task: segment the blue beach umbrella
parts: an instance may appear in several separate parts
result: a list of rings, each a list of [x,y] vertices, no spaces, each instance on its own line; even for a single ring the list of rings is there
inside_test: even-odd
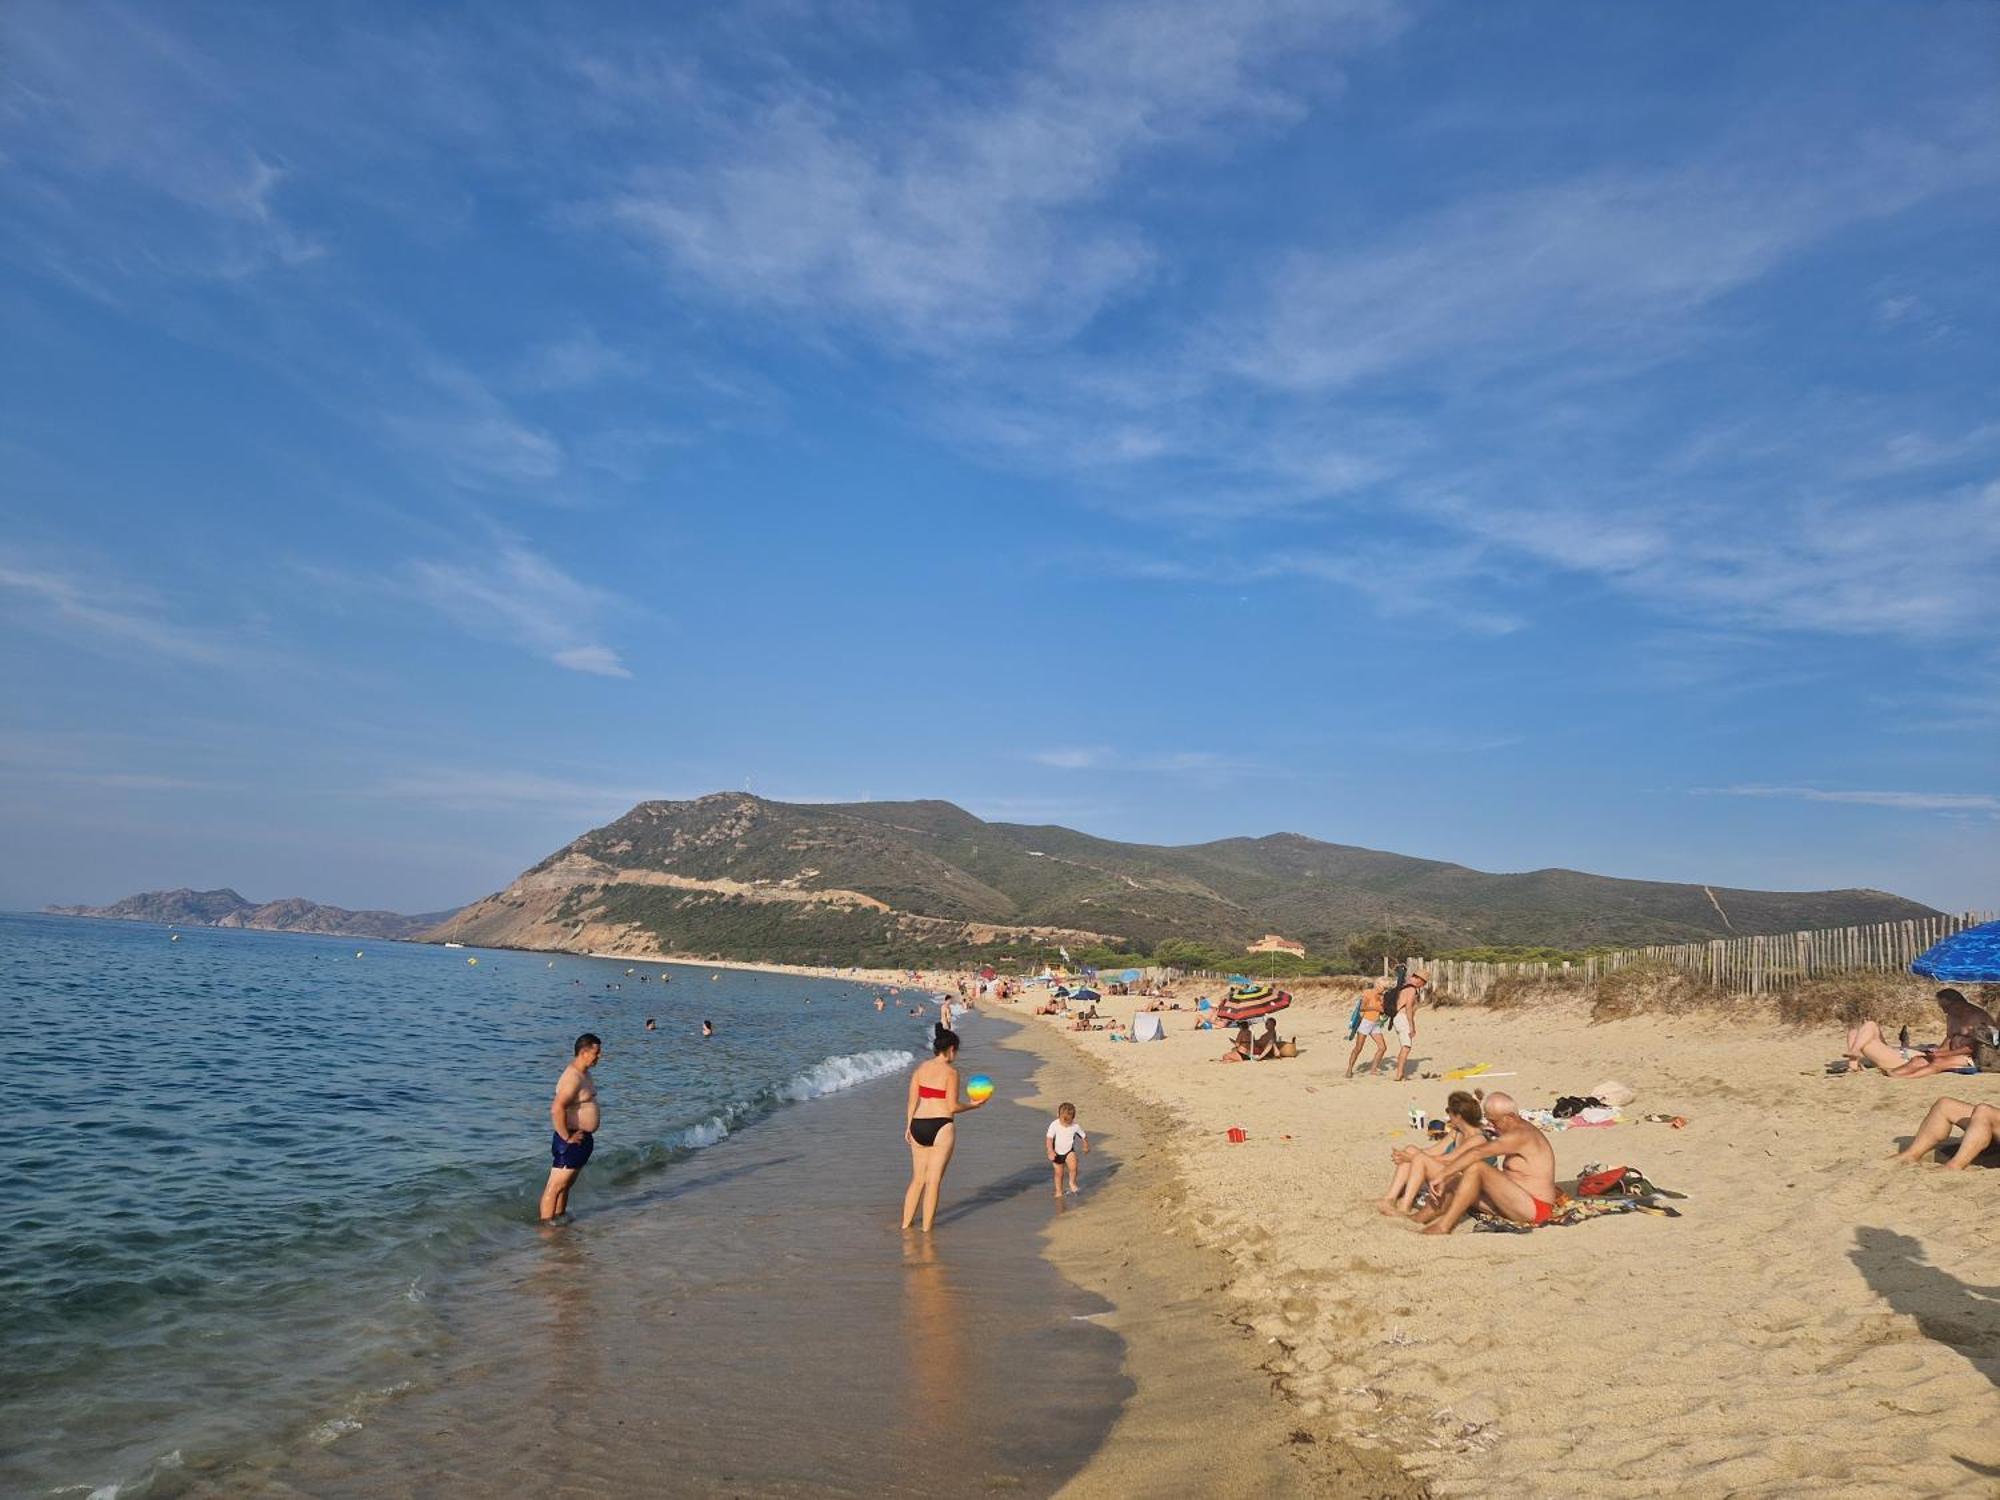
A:
[[[1142,977],[1140,969],[1126,969],[1119,977],[1122,982],[1129,983],[1138,981]]]
[[[1938,941],[1911,963],[1911,972],[1941,982],[2000,983],[2000,920],[1967,929]]]
[[[1232,974],[1227,977],[1230,984],[1244,987],[1248,987],[1254,982],[1242,974]]]

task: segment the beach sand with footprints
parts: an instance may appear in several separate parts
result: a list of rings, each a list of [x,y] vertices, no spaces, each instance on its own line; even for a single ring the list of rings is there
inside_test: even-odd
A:
[[[1421,1015],[1416,1056],[1430,1073],[1486,1062],[1526,1109],[1615,1077],[1637,1091],[1620,1124],[1551,1135],[1564,1185],[1588,1162],[1634,1165],[1685,1196],[1678,1219],[1635,1214],[1515,1235],[1461,1230],[1443,1241],[1376,1212],[1394,1146],[1412,1142],[1411,1106],[1439,1113],[1454,1082],[1343,1079],[1349,1001],[1334,988],[1281,1016],[1303,1055],[1277,1064],[1218,1065],[1224,1033],[1193,1031],[1189,1012],[1168,1013],[1165,1041],[1131,1045],[1020,1013],[1024,1042],[1046,1056],[1082,1054],[1103,1081],[1134,1101],[1157,1136],[1121,1187],[1147,1184],[1159,1234],[1218,1255],[1186,1314],[1238,1319],[1282,1406],[1318,1438],[1396,1454],[1411,1476],[1439,1495],[1991,1495],[2000,1484],[2000,1170],[1900,1166],[1887,1160],[1939,1093],[2000,1102],[2000,1075],[1907,1081],[1825,1075],[1842,1034],[1711,1012],[1593,1022],[1581,1008],[1492,1011],[1431,1005]],[[1647,1112],[1685,1116],[1686,1128],[1642,1121]],[[1089,1263],[1055,1237],[1059,1261]]]

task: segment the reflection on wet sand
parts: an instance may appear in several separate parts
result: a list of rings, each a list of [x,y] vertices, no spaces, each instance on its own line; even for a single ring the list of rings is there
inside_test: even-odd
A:
[[[602,1377],[602,1332],[595,1314],[597,1286],[590,1235],[575,1233],[572,1228],[537,1226],[544,1242],[527,1278],[526,1288],[541,1314],[537,1319],[539,1358],[531,1357],[536,1368],[544,1372],[542,1412],[556,1433],[566,1433],[566,1416],[575,1403],[577,1393],[595,1389]]]
[[[933,1234],[906,1231],[903,1236],[903,1276],[902,1321],[905,1349],[905,1407],[918,1431],[947,1432],[955,1412],[963,1416],[965,1334],[952,1286],[951,1273]]]

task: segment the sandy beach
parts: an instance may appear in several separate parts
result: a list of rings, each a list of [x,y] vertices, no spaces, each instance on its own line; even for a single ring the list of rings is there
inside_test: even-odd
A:
[[[1437,1494],[1991,1495],[2000,1476],[2000,1288],[1995,1288],[1992,1168],[1956,1173],[1888,1161],[1940,1093],[2000,1102],[2000,1076],[1915,1080],[1825,1076],[1841,1035],[1709,1012],[1592,1023],[1581,1009],[1491,1011],[1433,1005],[1422,1014],[1415,1057],[1431,1072],[1486,1062],[1528,1109],[1615,1077],[1637,1091],[1620,1124],[1551,1135],[1564,1184],[1587,1162],[1637,1166],[1686,1197],[1678,1220],[1636,1214],[1513,1236],[1470,1230],[1439,1241],[1376,1212],[1394,1146],[1411,1142],[1410,1107],[1439,1112],[1453,1083],[1343,1077],[1348,1005],[1333,992],[1297,1003],[1282,1019],[1302,1055],[1279,1064],[1219,1065],[1224,1040],[1169,1012],[1165,1042],[1131,1045],[1024,1014],[1039,1052],[1076,1052],[1107,1087],[1079,1100],[1087,1116],[1123,1094],[1146,1143],[1114,1190],[1137,1201],[1086,1229],[1084,1214],[1057,1224],[1051,1249],[1068,1274],[1112,1296],[1138,1386],[1120,1432],[1158,1419],[1148,1393],[1175,1388],[1170,1361],[1149,1381],[1144,1362],[1173,1348],[1175,1319],[1194,1338],[1217,1316],[1242,1325],[1244,1352],[1266,1375],[1280,1419],[1249,1431],[1303,1430],[1327,1453],[1346,1443],[1394,1464],[1333,1475],[1302,1464],[1279,1470],[1295,1493],[1387,1493],[1388,1474]],[[1111,1254],[1173,1270],[1181,1300],[1170,1317],[1153,1287],[1121,1290],[1104,1262]],[[1073,1493],[1155,1493],[1124,1464],[1115,1434]],[[1155,1429],[1218,1444],[1222,1428],[1191,1406]],[[1687,1117],[1685,1129],[1640,1121],[1656,1111]],[[1230,1492],[1217,1474],[1191,1488]]]

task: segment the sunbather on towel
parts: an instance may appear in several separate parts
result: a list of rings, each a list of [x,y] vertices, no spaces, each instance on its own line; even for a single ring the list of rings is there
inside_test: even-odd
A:
[[[1538,1226],[1549,1222],[1557,1199],[1554,1152],[1541,1132],[1522,1118],[1511,1096],[1495,1093],[1485,1100],[1485,1114],[1498,1134],[1480,1150],[1480,1158],[1451,1173],[1437,1171],[1440,1184],[1448,1174],[1451,1178],[1448,1193],[1417,1216],[1428,1234],[1449,1234],[1474,1206],[1482,1206],[1513,1222]],[[1426,1175],[1449,1164],[1436,1158],[1424,1158]],[[1488,1158],[1499,1158],[1501,1165],[1493,1166]]]
[[[1985,1009],[1967,1000],[1957,989],[1940,989],[1936,998],[1943,1015],[1946,1034],[1943,1042],[1934,1046],[1903,1048],[1890,1042],[1876,1022],[1865,1021],[1848,1031],[1845,1056],[1854,1064],[1871,1063],[1889,1077],[1918,1077],[1974,1069],[1973,1044],[1976,1036],[1990,1033],[1995,1021]]]
[[[1895,1155],[1894,1160],[1910,1163],[1923,1161],[1948,1140],[1954,1129],[1962,1129],[1964,1133],[1955,1153],[1945,1165],[1949,1169],[1962,1170],[2000,1140],[2000,1106],[1988,1103],[1972,1103],[1952,1097],[1941,1097],[1931,1106],[1909,1146]]]

